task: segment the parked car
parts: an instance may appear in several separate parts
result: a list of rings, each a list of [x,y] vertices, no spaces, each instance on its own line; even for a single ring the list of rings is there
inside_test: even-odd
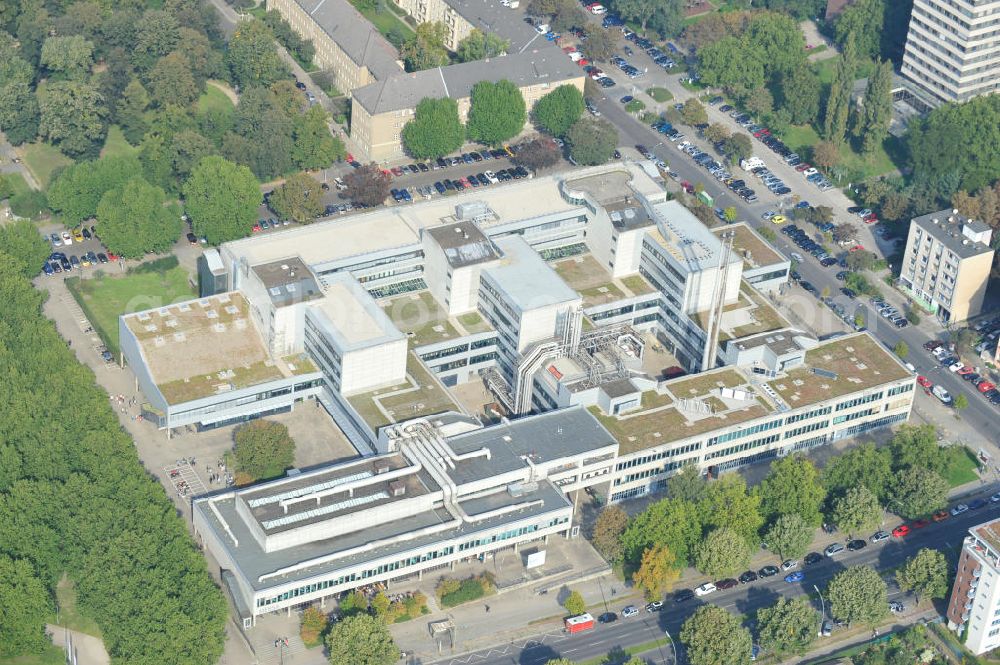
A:
[[[715,584],[710,582],[708,582],[700,586],[695,589],[694,592],[697,596],[704,596],[714,592],[718,589]]]
[[[787,583],[793,583],[802,581],[804,578],[804,573],[801,571],[795,571],[785,576],[784,581]]]
[[[890,538],[890,534],[884,531],[880,530],[871,536],[870,542],[877,543],[885,541]]]
[[[621,614],[622,618],[628,618],[639,614],[639,610],[633,606],[629,605],[622,609]]]

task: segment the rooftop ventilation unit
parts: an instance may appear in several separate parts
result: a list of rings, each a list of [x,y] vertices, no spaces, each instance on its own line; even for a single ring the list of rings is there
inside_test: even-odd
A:
[[[455,209],[455,218],[461,220],[474,220],[486,216],[489,212],[489,207],[484,201],[474,201],[458,204]]]
[[[399,497],[405,495],[406,491],[406,486],[405,482],[401,481],[396,481],[389,483],[389,489],[392,497]]]

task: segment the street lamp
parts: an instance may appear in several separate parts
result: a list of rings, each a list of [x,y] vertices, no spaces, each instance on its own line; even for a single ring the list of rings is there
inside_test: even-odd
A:
[[[677,656],[676,647],[674,642],[668,630],[664,629],[665,636],[669,639],[671,644],[673,657],[673,661],[674,665],[678,664],[677,663]]]
[[[283,665],[283,653],[285,648],[289,646],[288,639],[287,637],[279,637],[274,642],[275,647],[279,649],[280,659],[280,663]]]
[[[813,587],[819,596],[821,603],[821,608],[822,620],[825,621],[825,601],[821,593],[818,588],[818,586],[814,584]]]

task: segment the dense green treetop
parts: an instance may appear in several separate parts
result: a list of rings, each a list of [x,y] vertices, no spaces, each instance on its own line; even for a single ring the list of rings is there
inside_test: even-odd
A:
[[[226,241],[244,237],[250,234],[262,197],[258,184],[250,170],[243,166],[238,166],[218,156],[208,156],[200,161],[184,185],[185,210],[191,220],[195,233],[206,237],[209,243],[216,245]]]

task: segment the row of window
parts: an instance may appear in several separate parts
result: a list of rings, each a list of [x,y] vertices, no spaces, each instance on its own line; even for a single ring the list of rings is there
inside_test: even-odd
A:
[[[873,402],[882,399],[885,394],[881,391],[878,392],[858,397],[837,404],[835,410],[839,412],[856,406]]]
[[[728,433],[716,436],[709,439],[708,444],[710,446],[742,438],[746,436],[763,432],[779,427],[783,424],[783,419],[779,418],[766,422],[757,424]]]
[[[887,396],[893,396],[904,393],[912,391],[914,387],[914,383],[910,383],[892,388],[887,391]]]
[[[829,420],[824,420],[798,427],[785,433],[784,439],[792,438],[800,435],[806,433],[818,430],[829,426],[830,422]]]
[[[824,415],[829,415],[831,412],[831,406],[826,406],[824,407],[800,414],[793,414],[786,419],[786,424],[793,424],[800,421],[805,420]]]
[[[673,461],[666,464],[661,467],[653,468],[630,474],[616,479],[613,485],[619,486],[654,476],[659,474],[668,472],[678,468],[684,465],[687,461]]]
[[[621,471],[651,462],[684,454],[696,451],[700,448],[701,442],[695,442],[667,450],[627,460],[616,465],[616,470]]]
[[[728,456],[732,454],[760,447],[777,441],[781,438],[779,434],[773,434],[758,439],[742,443],[709,453],[706,457],[706,460],[715,459]]]
[[[877,411],[873,409],[862,409],[862,410],[849,414],[834,417],[833,422],[834,425],[840,424],[844,422],[848,422],[856,419],[870,415]]]

